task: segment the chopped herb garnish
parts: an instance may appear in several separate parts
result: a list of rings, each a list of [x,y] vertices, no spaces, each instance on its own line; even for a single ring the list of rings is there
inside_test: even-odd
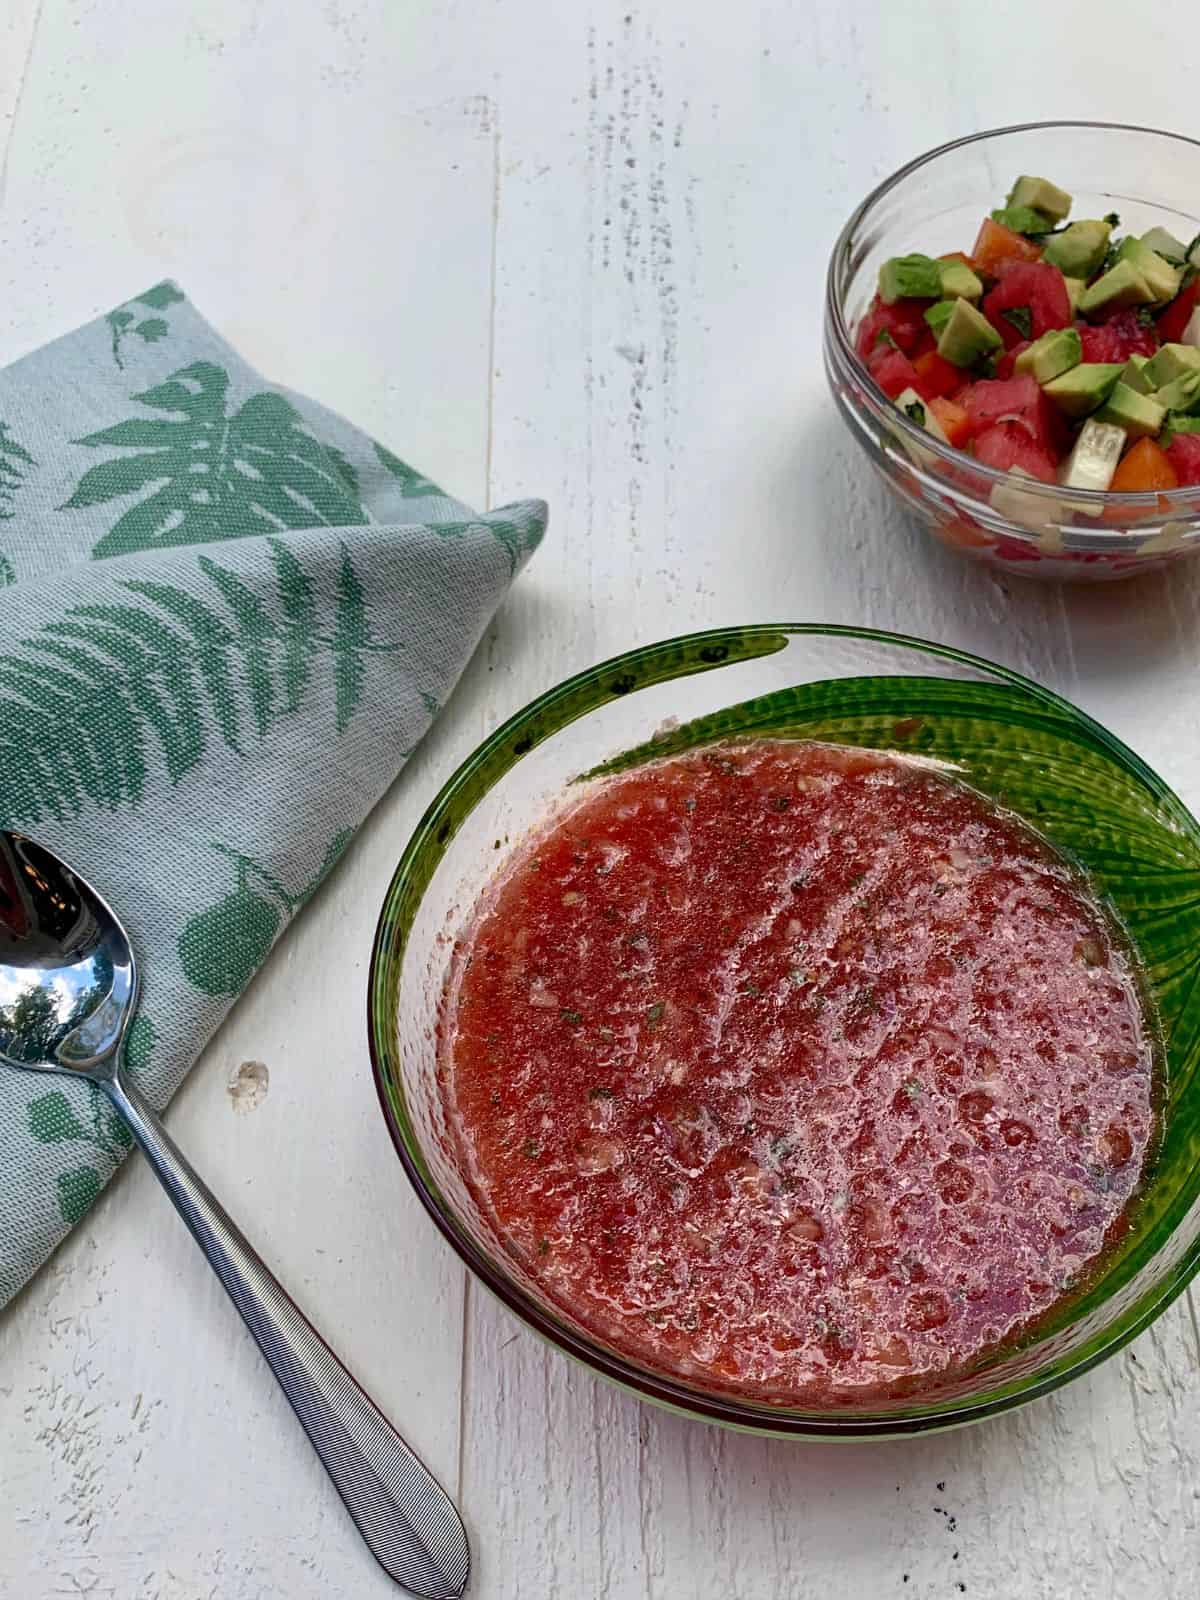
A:
[[[801,988],[807,986],[815,981],[812,975],[800,968],[792,968],[789,972],[789,978],[794,985]]]
[[[522,1148],[524,1155],[530,1159],[536,1159],[540,1152],[540,1148],[538,1144],[534,1139],[530,1138],[525,1141]]]
[[[778,812],[785,812],[790,808],[791,802],[790,798],[786,796],[774,796],[771,800],[771,805],[774,810]]]
[[[794,1146],[793,1141],[787,1137],[779,1136],[772,1140],[770,1151],[771,1158],[776,1162],[780,1162],[793,1152]]]
[[[1152,328],[1155,324],[1155,318],[1153,313],[1149,307],[1143,306],[1138,306],[1135,312],[1136,319],[1140,327],[1145,328]]]
[[[652,1003],[646,1010],[644,1020],[648,1031],[654,1031],[660,1024],[665,1011],[665,1001],[660,1000]]]
[[[747,996],[754,997],[760,996],[762,991],[758,986],[752,983],[747,983],[741,987],[740,993]]]
[[[559,1014],[561,1019],[573,1025],[579,1024],[583,1021],[582,1013],[577,1010],[570,1008],[561,1008]]]
[[[613,1092],[609,1087],[597,1086],[589,1090],[589,1099],[596,1100],[610,1100],[614,1097]]]
[[[684,807],[685,811],[690,813],[695,811],[697,806],[697,802],[695,797],[689,796],[684,800]]]
[[[877,348],[883,346],[898,349],[895,339],[888,330],[882,329],[876,336],[874,341],[873,348]]]
[[[922,1089],[921,1085],[916,1079],[907,1079],[903,1085],[903,1092],[908,1100],[913,1103],[917,1102],[921,1098]]]
[[[1121,219],[1118,213],[1114,212],[1110,212],[1102,219],[1109,224],[1110,228],[1115,228],[1121,226]]]
[[[537,1244],[537,1249],[539,1254],[545,1256],[549,1251],[549,1242],[547,1238],[543,1236],[538,1239]]]
[[[1000,313],[1021,336],[1025,340],[1032,340],[1032,309],[1028,306],[1018,306],[1004,310]]]
[[[791,881],[790,888],[793,893],[801,893],[807,888],[810,880],[809,874],[804,873]]]
[[[904,407],[905,413],[919,426],[924,427],[926,419],[926,407],[919,401],[913,401]]]

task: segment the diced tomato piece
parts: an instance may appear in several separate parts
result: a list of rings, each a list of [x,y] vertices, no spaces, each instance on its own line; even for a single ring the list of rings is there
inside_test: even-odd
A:
[[[1062,423],[1054,407],[1032,376],[1025,374],[1006,379],[981,380],[970,387],[965,400],[973,434],[977,435],[1000,420],[1016,420],[1024,426],[1031,439],[1040,447],[1053,454],[1062,436]]]
[[[972,257],[975,268],[991,276],[996,276],[998,267],[1005,261],[1038,262],[1042,249],[1026,238],[988,217],[983,223],[972,250]]]
[[[912,354],[923,335],[931,333],[923,315],[928,303],[920,300],[901,298],[889,306],[876,296],[859,326],[856,338],[856,349],[865,360],[880,346],[878,342],[881,334],[887,333],[898,348],[906,354]]]
[[[981,432],[974,441],[975,458],[983,464],[1003,472],[1017,466],[1039,481],[1054,482],[1056,477],[1056,461],[1049,452],[1033,440],[1024,425],[1016,420],[997,421]]]
[[[1179,482],[1177,471],[1166,453],[1153,438],[1143,437],[1125,455],[1118,466],[1110,487],[1113,492],[1132,493],[1176,488]]]
[[[884,393],[893,399],[910,387],[926,398],[920,376],[910,359],[903,352],[882,344],[867,361],[870,373]]]
[[[1180,341],[1195,308],[1200,299],[1200,277],[1197,278],[1174,298],[1157,320],[1156,331],[1161,343],[1176,343]]]
[[[982,310],[1010,348],[1027,336],[1005,313],[1028,311],[1029,339],[1036,339],[1048,331],[1068,326],[1071,321],[1071,307],[1063,275],[1058,268],[1041,262],[1017,263],[1005,271],[995,286],[983,299]]]
[[[914,366],[930,396],[944,397],[954,392],[961,384],[961,370],[934,350],[921,355],[914,360]]]
[[[997,360],[995,370],[995,376],[1000,379],[1007,379],[1015,376],[1015,362],[1018,355],[1028,347],[1032,341],[1021,340],[1007,350],[1004,355]]]
[[[1177,433],[1165,452],[1175,473],[1180,486],[1200,485],[1200,434],[1186,433]]]
[[[957,448],[963,448],[969,439],[971,431],[969,414],[965,407],[948,398],[934,396],[929,403],[930,410],[937,420],[946,436],[947,442]]]
[[[1081,340],[1083,362],[1125,363],[1134,354],[1152,356],[1160,345],[1156,329],[1141,322],[1135,312],[1127,308],[1114,314],[1108,321],[1096,326],[1079,323],[1075,324]]]

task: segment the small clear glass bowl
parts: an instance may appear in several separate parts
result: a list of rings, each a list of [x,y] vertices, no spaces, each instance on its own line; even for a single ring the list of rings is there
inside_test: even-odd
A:
[[[1123,231],[1141,233],[1159,223],[1188,241],[1200,231],[1200,143],[1179,135],[1117,124],[1050,122],[996,130],[947,144],[911,162],[877,188],[853,213],[834,247],[827,278],[824,343],[827,376],[841,414],[882,479],[938,539],[962,552],[1024,576],[1076,580],[1117,579],[1166,564],[1200,548],[1200,485],[1149,495],[1070,491],[1035,482],[1021,483],[936,440],[898,409],[872,379],[854,347],[854,331],[875,294],[879,267],[889,257],[917,250],[932,256],[970,248],[980,225],[1022,172],[1044,175],[1073,193],[1075,218],[1120,214]]]
[[[542,696],[491,736],[450,779],[420,822],[400,861],[380,917],[370,978],[369,1035],[381,1104],[403,1166],[430,1215],[475,1275],[529,1325],[559,1349],[638,1395],[698,1418],[771,1434],[839,1439],[908,1434],[982,1419],[1052,1390],[1119,1348],[1164,1309],[1200,1267],[1200,829],[1169,789],[1127,748],[1070,704],[1002,667],[933,644],[851,628],[781,625],[718,630],[651,645],[595,667]],[[1121,1240],[1077,1290],[1016,1344],[932,1388],[815,1410],[763,1403],[642,1365],[585,1330],[549,1295],[517,1252],[501,1245],[476,1203],[447,1130],[438,1079],[438,1028],[443,987],[454,941],[468,925],[479,894],[506,856],[581,776],[616,758],[642,759],[723,737],[758,734],[907,750],[953,763],[966,781],[1026,816],[1061,849],[1082,863],[1130,933],[1160,1025],[1166,1078],[1162,1139]]]

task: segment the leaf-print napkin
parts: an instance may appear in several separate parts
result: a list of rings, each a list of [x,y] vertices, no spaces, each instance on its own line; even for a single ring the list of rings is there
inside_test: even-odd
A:
[[[38,837],[98,885],[131,931],[144,973],[143,1001],[129,1039],[130,1063],[150,1097],[163,1106],[291,917],[305,904],[434,718],[509,585],[544,532],[545,506],[527,501],[489,515],[474,515],[381,445],[313,401],[264,382],[167,282],[0,372],[0,824]],[[89,1086],[0,1070],[0,1305],[12,1296],[88,1208],[129,1147],[124,1127]]]

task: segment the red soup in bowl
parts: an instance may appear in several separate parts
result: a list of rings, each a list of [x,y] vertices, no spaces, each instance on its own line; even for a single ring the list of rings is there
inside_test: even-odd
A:
[[[521,847],[486,893],[455,949],[439,1031],[440,1087],[458,1157],[488,1225],[568,1317],[636,1362],[760,1401],[809,1407],[934,1386],[1017,1339],[1082,1282],[1118,1235],[1154,1138],[1155,1052],[1125,940],[1081,874],[1024,822],[926,761],[804,741],[759,740],[707,747],[593,782]]]

